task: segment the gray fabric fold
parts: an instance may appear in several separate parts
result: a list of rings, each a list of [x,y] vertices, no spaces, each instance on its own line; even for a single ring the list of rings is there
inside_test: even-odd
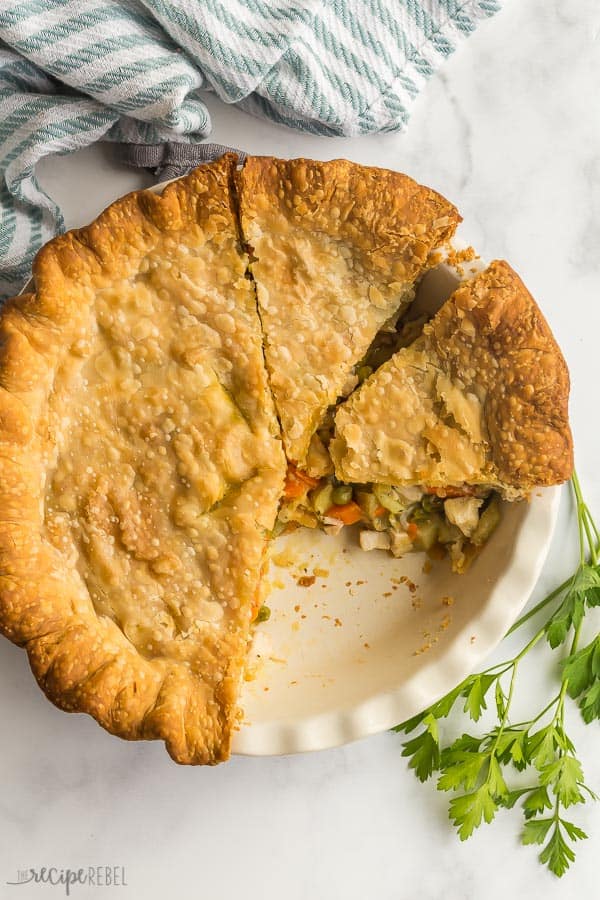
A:
[[[195,144],[170,142],[159,144],[119,144],[117,152],[120,161],[133,167],[147,169],[157,176],[159,181],[164,181],[183,176],[196,167],[204,163],[213,161],[228,152],[235,152],[242,163],[246,156],[246,152],[225,145],[209,142]]]

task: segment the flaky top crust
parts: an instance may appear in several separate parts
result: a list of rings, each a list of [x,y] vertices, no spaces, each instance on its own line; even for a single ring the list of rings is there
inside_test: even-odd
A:
[[[455,208],[443,197],[402,174],[338,159],[326,163],[307,159],[280,160],[269,157],[249,157],[237,178],[242,232],[254,258],[252,264],[265,338],[265,355],[288,458],[304,466],[310,442],[328,407],[352,389],[353,367],[361,360],[382,325],[412,301],[414,282],[430,263],[431,252],[450,238],[461,218]]]
[[[260,328],[252,287],[245,276],[248,261],[241,251],[230,191],[236,157],[228,156],[167,187],[161,196],[139,191],[113,204],[89,227],[60,236],[41,251],[34,265],[36,292],[6,303],[0,325],[0,628],[7,637],[27,649],[33,672],[48,697],[63,710],[89,712],[109,731],[127,739],[163,739],[175,761],[211,764],[227,758],[251,620],[267,536],[272,527],[282,489],[285,464],[262,356]]]
[[[509,497],[525,496],[535,487],[560,483],[570,478],[573,468],[573,443],[568,421],[569,376],[566,363],[544,317],[520,278],[505,261],[495,261],[482,273],[460,286],[425,328],[422,336],[410,347],[400,351],[364,384],[336,414],[336,436],[330,447],[338,477],[352,481],[383,481],[387,483],[423,483],[434,486],[463,482],[492,484]]]
[[[452,236],[461,218],[456,208],[436,191],[419,184],[403,173],[361,165],[341,158],[326,162],[301,158],[287,160],[270,157],[249,157],[237,179],[242,192],[241,220],[259,219],[277,209],[294,226],[313,235],[319,234],[342,239],[352,247],[355,260],[368,272],[378,272],[382,280],[413,281],[421,271],[433,246],[443,243]]]

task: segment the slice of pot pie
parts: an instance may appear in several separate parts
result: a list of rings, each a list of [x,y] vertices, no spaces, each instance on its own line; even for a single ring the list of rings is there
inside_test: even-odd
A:
[[[380,330],[397,318],[414,297],[415,282],[432,263],[432,252],[450,239],[461,219],[455,207],[438,194],[402,174],[340,160],[325,162],[304,159],[284,160],[267,157],[249,157],[237,179],[242,233],[251,255],[251,270],[255,281],[265,341],[265,357],[288,460],[311,477],[331,472],[331,464],[320,438],[327,442],[327,422],[328,409],[356,386],[358,380],[356,370]]]
[[[230,155],[168,186],[161,197],[142,191],[119,200],[88,227],[55,239],[39,253],[34,268],[36,292],[7,303],[0,323],[0,624],[4,634],[27,650],[34,674],[49,698],[63,710],[89,712],[108,730],[127,739],[163,739],[172,758],[183,763],[214,763],[226,758],[237,716],[237,698],[266,546],[282,491],[285,463],[262,354],[262,339],[253,286],[246,276],[247,258],[240,248],[231,188],[236,159]]]
[[[540,310],[516,273],[504,262],[498,261],[458,288],[410,346],[400,350],[338,408],[330,450],[339,484],[324,481],[309,496],[325,523],[359,521],[367,526],[360,536],[363,548],[391,549],[396,556],[412,549],[429,550],[439,544],[449,549],[454,569],[461,572],[492,532],[499,519],[498,496],[512,501],[527,497],[534,488],[561,483],[571,477],[573,466],[572,439],[568,422],[569,377],[565,361]]]

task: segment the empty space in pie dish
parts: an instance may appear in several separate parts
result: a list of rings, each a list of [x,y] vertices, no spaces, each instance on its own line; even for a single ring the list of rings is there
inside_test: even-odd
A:
[[[243,724],[233,740],[233,752],[254,755],[283,754],[331,747],[392,727],[434,702],[477,667],[502,638],[527,601],[544,562],[556,520],[561,488],[549,488],[535,492],[530,502],[503,504],[503,517],[496,533],[464,575],[451,574],[447,559],[428,563],[425,554],[410,554],[396,560],[383,551],[362,552],[353,529],[346,529],[337,538],[301,529],[275,542],[269,575],[271,619],[257,627],[253,658],[242,694]]]

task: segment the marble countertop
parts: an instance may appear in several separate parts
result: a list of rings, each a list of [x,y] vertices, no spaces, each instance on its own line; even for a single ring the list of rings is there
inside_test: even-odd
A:
[[[236,758],[216,769],[191,770],[170,765],[160,745],[128,745],[111,738],[85,717],[67,717],[47,703],[30,677],[24,654],[6,641],[0,647],[0,706],[3,710],[0,897],[60,896],[45,885],[8,887],[19,869],[45,866],[124,866],[128,888],[72,888],[73,897],[125,896],[151,898],[192,895],[218,900],[235,897],[298,900],[309,898],[403,900],[499,900],[507,895],[543,894],[546,899],[593,894],[600,843],[600,804],[574,809],[571,818],[591,834],[580,846],[575,867],[560,883],[537,865],[535,849],[518,846],[519,814],[505,812],[466,843],[459,843],[446,817],[447,797],[419,784],[405,766],[398,737],[388,732],[335,750],[284,758]],[[571,412],[579,472],[590,504],[600,517],[598,390],[600,382],[600,120],[600,9],[596,0],[507,0],[503,12],[480,28],[424,90],[415,105],[407,134],[344,140],[299,135],[210,101],[214,140],[274,155],[341,156],[403,170],[456,201],[465,219],[463,234],[485,258],[508,257],[537,297],[568,359],[572,380]],[[99,146],[70,157],[47,161],[39,168],[40,181],[64,206],[69,224],[87,221],[117,195],[148,183],[147,176],[117,167],[109,147]],[[561,581],[575,562],[573,526],[566,493],[558,529],[536,596]],[[597,726],[584,727],[572,712],[572,728],[591,786],[600,789],[600,758]],[[529,665],[530,705],[544,701],[552,674],[540,653]],[[506,644],[494,657],[504,658]]]

